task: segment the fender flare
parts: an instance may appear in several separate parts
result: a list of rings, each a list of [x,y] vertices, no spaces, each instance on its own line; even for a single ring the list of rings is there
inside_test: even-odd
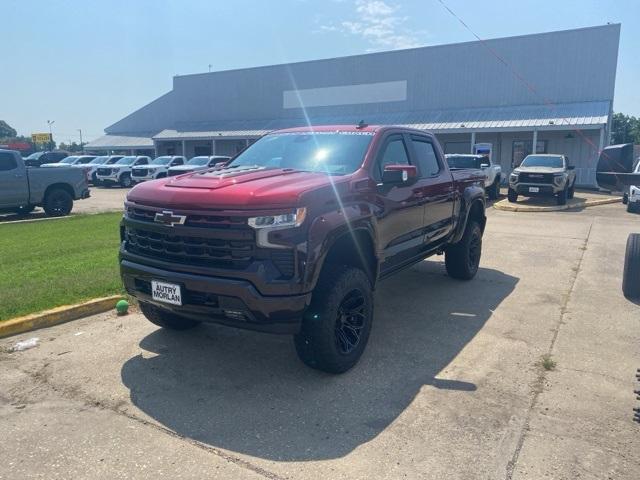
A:
[[[458,215],[458,220],[454,234],[451,240],[451,243],[455,243],[459,242],[464,234],[470,213],[475,204],[479,204],[481,209],[482,217],[480,224],[483,233],[486,223],[486,216],[485,211],[486,209],[484,191],[482,188],[476,186],[466,187],[460,200],[461,203]]]

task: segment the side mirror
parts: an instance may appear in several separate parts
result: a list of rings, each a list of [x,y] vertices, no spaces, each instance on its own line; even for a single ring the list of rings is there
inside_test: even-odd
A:
[[[568,165],[567,168],[567,170],[574,170],[575,168],[575,166],[573,165]]]
[[[405,185],[411,183],[417,179],[417,167],[412,165],[400,164],[402,165],[385,165],[382,176],[382,184],[387,185]]]

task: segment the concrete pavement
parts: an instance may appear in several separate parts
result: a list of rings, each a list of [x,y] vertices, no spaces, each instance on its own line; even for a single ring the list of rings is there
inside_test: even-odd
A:
[[[165,332],[145,321],[139,313],[119,318],[109,313],[0,341],[5,349],[20,339],[38,335],[42,343],[30,351],[0,354],[0,478],[293,478],[557,479],[590,478],[637,479],[640,464],[638,425],[631,421],[638,354],[640,307],[624,300],[620,288],[624,245],[628,232],[640,230],[639,216],[628,215],[620,205],[608,205],[583,211],[527,214],[490,210],[480,271],[472,282],[458,282],[446,277],[441,256],[424,262],[382,283],[376,293],[375,324],[362,363],[343,376],[330,376],[307,369],[297,360],[290,338],[204,325],[190,332]],[[546,371],[538,363],[547,352],[558,362],[555,371]]]

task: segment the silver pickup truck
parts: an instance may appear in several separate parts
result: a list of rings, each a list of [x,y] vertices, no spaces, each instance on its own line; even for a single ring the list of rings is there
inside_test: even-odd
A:
[[[40,168],[26,167],[21,155],[16,151],[0,149],[0,213],[6,213],[13,212],[21,214],[28,213],[38,206],[42,206],[48,216],[62,216],[67,215],[71,212],[74,200],[83,199],[90,196],[86,175],[82,169],[70,167],[46,168]]]

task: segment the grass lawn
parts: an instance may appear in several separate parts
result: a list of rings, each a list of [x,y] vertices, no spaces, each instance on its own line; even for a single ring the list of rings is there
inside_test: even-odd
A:
[[[66,304],[71,304],[97,297],[123,293],[118,267],[119,227],[121,213],[105,213],[92,215],[79,215],[61,219],[11,224],[0,224],[0,321]]]

